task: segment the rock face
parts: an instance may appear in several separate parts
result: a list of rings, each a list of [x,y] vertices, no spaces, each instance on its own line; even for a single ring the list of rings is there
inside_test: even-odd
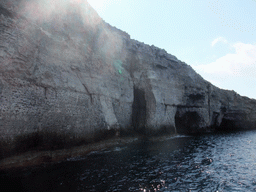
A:
[[[111,26],[102,20],[86,1],[70,0],[39,0],[35,1],[25,0],[8,0],[0,2],[0,132],[1,140],[10,144],[11,149],[25,150],[34,146],[56,145],[56,138],[63,139],[67,142],[104,137],[104,133],[112,130],[135,131],[143,134],[190,133],[200,133],[221,130],[254,129],[256,124],[256,101],[239,95],[232,91],[222,90],[207,82],[188,65],[165,51],[156,47],[147,45],[132,39],[128,34]],[[24,141],[28,142],[25,147],[20,146]]]

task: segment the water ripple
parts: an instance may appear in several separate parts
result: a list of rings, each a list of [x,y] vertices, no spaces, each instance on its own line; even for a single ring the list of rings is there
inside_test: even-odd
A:
[[[72,158],[65,162],[50,165],[37,170],[31,170],[27,169],[18,174],[22,181],[26,191],[64,191],[136,191],[150,192],[159,191],[222,191],[256,191],[256,146],[256,131],[250,131],[250,132],[208,135],[193,137],[179,136],[171,137],[161,141],[138,141],[125,147],[117,147],[110,149],[91,153],[84,157]]]

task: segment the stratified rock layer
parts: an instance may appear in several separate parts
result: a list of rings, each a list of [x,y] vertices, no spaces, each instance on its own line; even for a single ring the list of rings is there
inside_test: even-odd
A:
[[[255,129],[256,122],[256,101],[239,95],[232,91],[222,90],[207,82],[188,65],[169,54],[165,50],[130,39],[128,34],[105,23],[90,6],[86,1],[70,0],[65,1],[39,0],[35,1],[23,0],[9,0],[0,2],[0,130],[1,141],[9,143],[14,151],[20,143],[29,142],[23,147],[18,147],[21,151],[37,147],[56,144],[56,138],[63,139],[64,143],[87,139],[89,141],[101,137],[110,130],[131,130],[148,135],[175,133],[184,133],[188,134],[208,132],[218,130]],[[51,140],[49,135],[54,135]],[[61,143],[61,147],[66,147]]]

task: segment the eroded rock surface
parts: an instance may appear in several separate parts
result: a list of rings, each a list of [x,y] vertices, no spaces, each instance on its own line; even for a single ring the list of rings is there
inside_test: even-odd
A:
[[[38,0],[34,1],[24,0],[8,0],[0,2],[0,131],[1,141],[9,143],[9,148],[15,151],[20,143],[30,141],[23,146],[24,150],[36,147],[58,145],[65,147],[63,143],[104,138],[105,133],[112,130],[135,131],[139,133],[151,135],[173,133],[200,133],[221,130],[254,129],[256,124],[256,101],[239,95],[232,91],[222,90],[207,82],[188,65],[162,49],[144,44],[130,38],[128,34],[111,26],[102,20],[86,1]]]

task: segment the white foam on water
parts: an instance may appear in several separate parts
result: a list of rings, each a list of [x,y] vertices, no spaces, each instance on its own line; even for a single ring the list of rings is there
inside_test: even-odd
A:
[[[80,156],[76,157],[73,157],[69,158],[68,157],[66,161],[78,161],[86,159],[86,157]]]
[[[161,139],[161,141],[174,139],[179,138],[183,138],[192,137],[194,136],[184,135],[177,135],[173,136],[167,137],[163,139]]]

